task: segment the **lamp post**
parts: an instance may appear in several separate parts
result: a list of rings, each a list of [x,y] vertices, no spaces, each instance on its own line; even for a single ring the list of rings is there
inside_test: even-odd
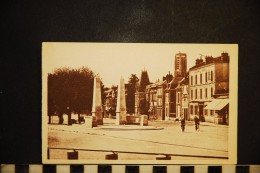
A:
[[[68,119],[68,124],[69,126],[72,125],[71,122],[71,116],[70,107],[68,105],[67,109]]]

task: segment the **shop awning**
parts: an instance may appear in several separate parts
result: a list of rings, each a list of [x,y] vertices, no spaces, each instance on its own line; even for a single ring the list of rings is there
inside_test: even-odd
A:
[[[215,99],[207,105],[204,109],[213,110],[214,110],[215,106],[217,106],[219,103],[219,99]]]
[[[229,99],[215,99],[207,105],[204,109],[213,110],[220,110],[224,108],[228,103],[229,105]]]
[[[221,100],[219,104],[215,107],[215,110],[220,110],[224,108],[225,106],[229,104],[229,100],[227,99],[219,99]]]

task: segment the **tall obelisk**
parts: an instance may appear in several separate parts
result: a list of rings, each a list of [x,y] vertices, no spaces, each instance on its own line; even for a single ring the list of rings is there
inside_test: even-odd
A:
[[[120,83],[118,87],[117,100],[116,117],[116,125],[119,125],[126,124],[126,106],[125,89],[125,85],[124,80],[122,77],[120,80]]]
[[[93,94],[92,111],[92,116],[95,116],[97,120],[97,125],[103,125],[102,109],[101,92],[101,81],[99,77],[95,77],[94,79]]]

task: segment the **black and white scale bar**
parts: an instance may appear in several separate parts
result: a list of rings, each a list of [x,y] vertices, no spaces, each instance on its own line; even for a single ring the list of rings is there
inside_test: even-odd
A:
[[[201,165],[50,165],[36,165],[32,164],[28,165],[12,164],[1,164],[0,173],[260,173],[260,165]]]

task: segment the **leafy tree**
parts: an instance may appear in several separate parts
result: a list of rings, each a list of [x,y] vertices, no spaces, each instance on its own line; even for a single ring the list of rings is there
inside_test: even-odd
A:
[[[59,119],[59,123],[62,124],[63,122],[63,114],[68,114],[69,124],[71,123],[71,113],[73,112],[78,114],[78,117],[80,117],[80,114],[84,112],[90,112],[92,107],[93,89],[93,84],[94,74],[88,67],[83,67],[78,69],[62,68],[56,69],[53,74],[48,74],[48,115],[50,116],[57,112]]]
[[[137,74],[131,74],[131,76],[129,78],[127,86],[127,89],[126,104],[128,112],[129,113],[134,113],[135,111],[135,98],[136,86],[139,81],[139,78],[135,75]]]

